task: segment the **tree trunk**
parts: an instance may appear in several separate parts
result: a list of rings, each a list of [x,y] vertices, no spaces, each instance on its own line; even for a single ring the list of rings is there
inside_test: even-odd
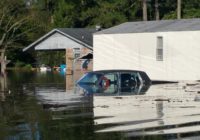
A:
[[[1,101],[5,101],[6,97],[5,93],[8,92],[7,81],[7,77],[6,72],[4,75],[0,75],[0,99]]]
[[[147,4],[146,0],[142,0],[143,6],[143,21],[147,21]]]
[[[1,55],[0,59],[1,65],[1,74],[4,75],[5,74],[6,66],[5,53],[5,49],[1,49],[0,51]]]
[[[159,7],[159,5],[158,0],[155,0],[155,10],[156,20],[160,20]]]
[[[177,19],[181,19],[181,0],[177,0]]]

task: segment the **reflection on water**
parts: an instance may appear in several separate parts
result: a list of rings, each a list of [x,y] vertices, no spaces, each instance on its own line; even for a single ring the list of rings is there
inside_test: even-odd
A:
[[[84,94],[84,91],[76,88],[75,90],[67,89],[66,85],[67,81],[65,76],[59,73],[55,73],[17,72],[8,72],[6,80],[1,77],[0,116],[0,139],[13,140],[33,139],[37,140],[78,139],[93,139],[98,140],[107,139],[111,140],[124,139],[131,139],[148,140],[157,139],[155,140],[169,139],[173,140],[178,139],[191,139],[195,140],[200,138],[200,101],[200,85],[198,82],[192,83],[165,84],[161,85],[154,85],[150,87],[141,94],[139,92],[125,93],[117,92],[113,93],[107,92],[103,94],[99,93],[91,94]]]
[[[200,103],[195,101],[196,96],[198,96],[198,92],[194,92],[197,90],[192,90],[188,91],[187,87],[174,84],[169,85],[163,85],[151,86],[147,93],[143,96],[132,96],[126,97],[122,96],[121,101],[120,99],[116,100],[112,97],[110,98],[106,97],[94,98],[94,112],[95,116],[101,116],[101,118],[95,120],[96,124],[100,125],[111,124],[116,124],[113,126],[98,130],[97,132],[101,133],[110,132],[120,132],[122,131],[127,132],[126,135],[128,137],[142,136],[149,135],[154,135],[169,136],[174,134],[178,136],[191,133],[199,134],[196,132],[200,131],[199,126],[200,112],[198,108],[200,107]],[[106,106],[106,108],[102,108],[101,106]]]

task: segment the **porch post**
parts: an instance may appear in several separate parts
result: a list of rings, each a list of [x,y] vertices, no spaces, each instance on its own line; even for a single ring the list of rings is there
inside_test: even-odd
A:
[[[66,90],[71,90],[73,87],[73,60],[74,58],[73,55],[74,57],[73,53],[73,49],[71,48],[67,48],[66,51]]]
[[[67,48],[66,51],[66,74],[68,75],[72,75],[73,73],[73,50],[71,48]]]

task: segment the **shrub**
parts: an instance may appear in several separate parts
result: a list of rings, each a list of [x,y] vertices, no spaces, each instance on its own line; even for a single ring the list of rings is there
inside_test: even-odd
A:
[[[25,66],[25,63],[20,61],[18,61],[15,63],[15,67],[18,68]]]
[[[31,64],[27,64],[22,68],[29,70],[33,69],[32,68]]]

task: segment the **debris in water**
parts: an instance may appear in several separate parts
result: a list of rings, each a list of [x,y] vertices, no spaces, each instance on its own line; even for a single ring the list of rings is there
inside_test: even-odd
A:
[[[155,101],[166,101],[170,102],[170,100],[168,99],[155,99]]]
[[[186,86],[192,86],[199,85],[197,83],[186,83]]]
[[[116,99],[123,99],[123,97],[113,97]]]

